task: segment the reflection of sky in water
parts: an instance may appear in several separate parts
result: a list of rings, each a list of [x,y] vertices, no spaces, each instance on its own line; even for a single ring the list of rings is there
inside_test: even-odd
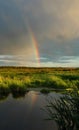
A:
[[[43,108],[46,104],[46,103],[49,98],[51,96],[53,97],[52,99],[56,97],[55,93],[50,94],[50,96],[49,95],[45,95],[41,94],[38,92],[37,92],[32,91],[28,92],[24,98],[17,99],[13,99],[11,95],[4,101],[2,102],[0,102],[0,129],[3,130],[49,130],[53,129],[56,130],[56,126],[54,122],[48,121],[43,120],[47,117],[45,112],[42,110],[40,109]]]

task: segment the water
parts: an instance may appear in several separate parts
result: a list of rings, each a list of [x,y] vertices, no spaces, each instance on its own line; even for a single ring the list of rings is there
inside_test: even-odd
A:
[[[25,96],[26,97],[20,98],[16,98],[18,99],[13,98],[11,94],[10,94],[6,100],[2,101],[0,101],[0,130],[57,130],[57,127],[54,121],[47,121],[43,119],[46,119],[48,116],[45,111],[44,111],[40,108],[44,108],[46,106],[47,102],[47,101],[50,97],[51,96],[52,96],[52,100],[53,99],[59,96],[59,95],[55,93],[51,93],[47,95],[42,94],[39,92],[32,91],[28,92]]]

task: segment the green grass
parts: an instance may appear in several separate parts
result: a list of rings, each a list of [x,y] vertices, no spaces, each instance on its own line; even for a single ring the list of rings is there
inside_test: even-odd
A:
[[[23,93],[28,92],[26,91],[30,88],[44,88],[60,90],[62,89],[63,91],[65,90],[69,91],[75,89],[79,89],[79,69],[77,68],[33,68],[17,67],[0,67],[0,94],[2,93],[6,94],[7,93],[13,92],[11,93]]]
[[[48,103],[48,104],[45,108],[45,110],[48,115],[48,120],[53,120],[57,123],[58,129],[59,130],[79,130],[79,95],[78,91],[73,91],[73,93],[70,93],[68,96],[67,94],[62,96],[63,97],[59,97],[59,99],[56,99],[52,101],[52,98]]]

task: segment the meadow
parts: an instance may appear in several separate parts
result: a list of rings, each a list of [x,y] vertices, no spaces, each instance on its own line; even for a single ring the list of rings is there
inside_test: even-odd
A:
[[[5,94],[4,95],[11,93],[15,94],[17,93],[24,94],[31,89],[36,88],[40,88],[40,91],[44,93],[48,93],[50,91],[62,91],[62,90],[64,91],[71,92],[79,89],[79,68],[37,68],[21,67],[0,67],[0,95],[3,94],[1,95]]]
[[[46,120],[54,120],[57,124],[59,130],[79,130],[79,68],[36,68],[18,67],[0,67],[0,101],[2,101],[6,99],[10,93],[11,93],[14,98],[17,98],[25,96],[26,93],[31,90],[37,90],[44,94],[47,94],[53,91],[61,93],[62,97],[61,95],[57,100],[55,98],[55,100],[51,98],[47,104],[44,109],[46,111],[46,115],[48,112],[48,119]]]

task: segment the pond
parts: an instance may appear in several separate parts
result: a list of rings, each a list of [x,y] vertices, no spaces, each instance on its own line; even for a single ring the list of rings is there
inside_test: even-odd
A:
[[[44,108],[46,106],[47,102],[50,98],[52,95],[52,100],[59,97],[59,94],[58,94],[54,92],[50,93],[46,95],[36,91],[30,91],[24,96],[26,97],[17,98],[13,98],[12,94],[9,95],[5,100],[1,100],[0,103],[0,130],[57,130],[57,127],[55,122],[54,121],[50,121],[44,120],[48,118],[48,116],[44,110],[41,109]]]

